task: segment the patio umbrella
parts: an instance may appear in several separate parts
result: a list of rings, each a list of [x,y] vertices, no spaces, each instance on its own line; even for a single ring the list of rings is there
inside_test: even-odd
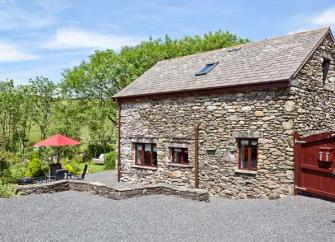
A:
[[[40,146],[48,147],[57,147],[57,161],[59,164],[60,158],[60,147],[65,146],[75,145],[79,145],[80,143],[80,142],[59,134],[56,134],[44,140],[39,142],[34,145],[36,147],[42,147]]]

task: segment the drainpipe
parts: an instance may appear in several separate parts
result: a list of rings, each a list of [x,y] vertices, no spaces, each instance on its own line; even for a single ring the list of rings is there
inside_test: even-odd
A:
[[[195,131],[195,165],[195,188],[199,188],[199,132],[200,128],[199,128],[201,123],[197,123],[199,124],[196,124],[194,129]]]
[[[118,182],[120,182],[121,176],[121,149],[120,145],[121,133],[121,102],[117,100],[116,100],[118,108],[118,133],[117,137],[118,153],[118,162],[117,160],[118,168],[118,174],[117,172],[118,178],[117,176]]]

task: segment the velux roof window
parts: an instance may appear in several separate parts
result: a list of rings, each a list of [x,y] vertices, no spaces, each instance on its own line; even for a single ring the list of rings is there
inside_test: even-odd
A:
[[[213,63],[209,63],[207,64],[194,75],[198,76],[201,75],[205,75],[211,71],[219,62],[215,62]]]

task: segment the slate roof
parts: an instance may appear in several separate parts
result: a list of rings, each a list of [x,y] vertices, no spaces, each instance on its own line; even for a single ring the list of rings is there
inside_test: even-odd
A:
[[[323,38],[330,31],[329,27],[316,30],[298,33],[275,38],[212,51],[161,61],[155,65],[132,83],[116,94],[116,98],[123,97],[148,95],[162,93],[169,93],[212,88],[247,84],[264,83],[290,79],[309,56]],[[220,62],[208,74],[198,76],[194,75],[203,67],[210,62]]]

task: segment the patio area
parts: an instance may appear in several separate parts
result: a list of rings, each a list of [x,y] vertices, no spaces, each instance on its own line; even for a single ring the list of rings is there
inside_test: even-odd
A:
[[[127,186],[131,186],[131,184],[123,183],[119,183],[117,180],[117,171],[115,170],[108,170],[110,171],[99,172],[95,173],[87,174],[85,178],[85,181],[92,182],[100,182],[105,184],[106,185],[110,185]]]
[[[210,202],[202,202],[167,196],[156,195],[117,201],[85,193],[73,192],[60,192],[60,193],[23,196],[10,199],[0,199],[1,218],[0,223],[0,241],[333,241],[335,234],[335,204],[323,200],[300,196],[274,200],[234,200],[211,198]]]

